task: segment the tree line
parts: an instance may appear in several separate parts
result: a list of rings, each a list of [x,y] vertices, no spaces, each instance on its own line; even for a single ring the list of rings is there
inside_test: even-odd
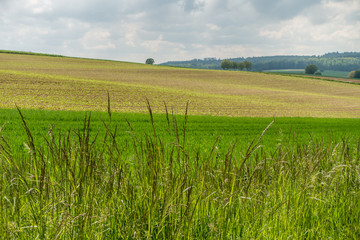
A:
[[[244,70],[244,69],[248,70],[248,71],[252,69],[252,63],[246,60],[242,62],[239,62],[231,61],[227,59],[226,59],[221,62],[221,68],[225,70],[229,69],[233,69]]]
[[[310,74],[321,75],[321,72],[318,72],[319,69],[318,68],[315,64],[311,64],[307,66],[306,65],[305,72],[306,74]],[[356,70],[351,71],[348,75],[348,78],[360,78],[360,69]]]
[[[360,67],[360,58],[348,57],[307,57],[289,58],[283,57],[285,58],[261,59],[251,59],[254,65],[254,70],[259,71],[277,69],[304,69],[307,65],[312,64],[317,65],[319,69],[323,70],[346,71],[351,71]]]
[[[352,71],[355,69],[359,69],[360,63],[360,52],[350,52],[340,53],[337,52],[333,53],[329,53],[318,56],[270,56],[262,57],[238,58],[226,59],[229,61],[237,63],[247,61],[252,63],[252,70],[256,71],[260,71],[278,69],[303,69],[310,64],[316,64],[320,70]],[[164,63],[162,65],[167,65],[192,68],[209,69],[220,69],[222,68],[221,64],[223,60],[215,58],[207,58],[203,59],[195,59],[188,61],[176,61]]]

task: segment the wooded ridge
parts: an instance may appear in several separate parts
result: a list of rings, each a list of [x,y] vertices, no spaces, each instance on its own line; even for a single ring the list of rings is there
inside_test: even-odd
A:
[[[315,56],[299,56],[295,55],[283,56],[271,56],[251,57],[245,58],[241,57],[237,58],[230,58],[229,61],[239,62],[248,61],[252,63],[252,71],[259,71],[275,69],[303,69],[310,64],[316,64],[320,70],[352,71],[360,68],[360,52],[346,52],[342,53],[336,52],[332,53],[327,53],[323,55]],[[221,69],[221,62],[225,59],[211,58],[206,58],[202,59],[195,59],[187,61],[171,61],[160,64],[165,65],[171,66],[206,69]]]

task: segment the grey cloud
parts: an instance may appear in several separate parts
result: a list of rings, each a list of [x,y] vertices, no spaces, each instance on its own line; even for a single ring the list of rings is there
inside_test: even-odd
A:
[[[310,24],[318,25],[325,24],[328,22],[337,22],[342,21],[346,24],[352,25],[360,21],[360,3],[356,4],[355,0],[328,0],[326,5],[322,4],[319,4],[308,9],[302,14],[312,23]],[[339,10],[337,7],[344,8]],[[339,5],[332,5],[337,4]]]
[[[91,23],[98,22],[111,22],[116,20],[120,15],[122,7],[121,2],[113,1],[104,1],[91,0],[87,1],[75,1],[71,4],[67,1],[59,1],[54,3],[52,11],[45,13],[44,15],[49,18],[72,18]]]
[[[255,8],[258,12],[264,16],[274,19],[288,19],[293,17],[297,15],[307,8],[310,8],[317,4],[321,3],[321,0],[303,0],[299,1],[289,0],[253,0],[252,3]]]
[[[8,4],[12,1],[10,0],[0,0],[0,8],[1,6],[0,10],[1,12],[1,9],[4,10],[8,7]]]
[[[184,0],[184,9],[186,12],[190,12],[202,10],[204,8],[205,4],[204,2],[197,2],[194,0]]]
[[[323,1],[319,0],[254,0],[250,1],[242,0],[118,0],[54,0],[50,1],[44,0],[33,1],[23,0],[0,0],[0,44],[1,48],[57,53],[61,54],[101,58],[107,58],[142,62],[149,54],[158,62],[170,60],[193,58],[210,54],[219,54],[212,57],[237,57],[241,54],[252,55],[259,54],[294,53],[296,45],[301,49],[309,49],[305,46],[313,45],[320,46],[318,50],[320,54],[328,51],[321,44],[321,37],[327,35],[328,24],[339,26],[339,19],[324,10],[324,3],[330,3],[336,0]],[[359,21],[359,8],[341,18],[341,24],[345,24],[350,28],[357,29],[355,23]],[[309,28],[315,30],[310,35],[300,27],[293,36],[284,34],[293,27],[292,19],[295,19],[294,24],[298,24],[297,17],[309,24]],[[332,46],[340,51],[344,43],[339,40],[327,42],[327,46]],[[358,0],[336,1],[342,6]],[[280,31],[284,32],[283,36],[276,34]],[[298,54],[307,54],[307,52],[298,52]],[[359,50],[360,46],[353,50]],[[221,48],[225,49],[222,54]]]
[[[347,22],[360,22],[360,9],[356,10],[353,11],[353,12],[348,15],[346,15],[346,18]]]

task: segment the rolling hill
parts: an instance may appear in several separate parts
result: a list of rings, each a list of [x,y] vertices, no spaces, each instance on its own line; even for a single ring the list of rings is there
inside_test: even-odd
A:
[[[329,81],[304,77],[296,77],[262,73],[189,69],[101,60],[61,57],[0,53],[0,108],[14,108],[17,104],[20,108],[35,109],[64,110],[82,110],[107,111],[107,91],[110,95],[112,110],[120,112],[147,112],[145,98],[149,99],[154,112],[164,112],[164,103],[176,113],[183,113],[186,105],[189,100],[189,114],[196,115],[278,117],[282,116],[299,117],[342,117],[349,118],[360,117],[360,85]]]
[[[243,62],[244,60],[252,62],[252,70],[259,71],[285,69],[305,69],[306,65],[313,64],[317,65],[320,71],[328,70],[333,71],[342,71],[347,72],[346,76],[351,71],[358,69],[360,65],[360,52],[346,52],[342,53],[336,52],[332,53],[327,53],[323,55],[315,56],[305,56],[287,55],[271,56],[249,57],[230,58],[228,60],[236,62]],[[164,65],[179,67],[184,67],[202,69],[221,69],[221,62],[225,59],[209,58],[205,58],[203,59],[196,59],[185,61],[173,61],[162,63]]]

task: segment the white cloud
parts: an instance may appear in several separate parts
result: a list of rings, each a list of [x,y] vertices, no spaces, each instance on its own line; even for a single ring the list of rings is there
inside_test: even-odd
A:
[[[221,30],[220,29],[220,27],[214,24],[206,24],[206,25],[208,28],[209,29],[213,31]]]
[[[360,41],[360,32],[355,29],[360,29],[360,18],[356,21],[349,22],[347,18],[360,10],[360,3],[351,0],[349,1],[341,1],[337,2],[331,1],[324,1],[322,5],[318,5],[304,14],[299,15],[290,19],[281,21],[277,23],[273,23],[260,28],[259,32],[259,36],[269,40],[267,42],[277,46],[276,42],[281,43],[283,47],[289,46],[288,54],[295,53],[300,54],[302,50],[304,54],[320,54],[332,51],[360,51],[360,45],[356,46]]]
[[[141,45],[149,50],[154,53],[164,50],[173,50],[180,51],[186,48],[185,47],[183,44],[166,41],[163,40],[163,35],[160,34],[158,38],[155,40],[148,40],[141,43]]]
[[[265,27],[260,29],[259,34],[262,37],[264,37],[275,40],[283,40],[297,41],[301,40],[301,36],[310,36],[312,31],[314,30],[312,26],[309,23],[308,19],[302,16],[299,16],[292,19],[284,21],[282,21],[276,24],[269,25]]]
[[[131,26],[125,34],[125,40],[126,38],[125,44],[132,47],[136,47],[136,44],[135,43],[137,35],[136,34],[136,28],[133,28]]]
[[[81,40],[81,42],[84,47],[84,49],[89,50],[103,50],[111,48],[115,48],[115,45],[111,42],[110,38],[111,34],[107,31],[102,29],[95,29],[86,33],[84,37]]]
[[[50,0],[30,0],[26,2],[25,7],[30,10],[33,14],[40,14],[46,12],[48,12],[52,10],[52,5]]]

